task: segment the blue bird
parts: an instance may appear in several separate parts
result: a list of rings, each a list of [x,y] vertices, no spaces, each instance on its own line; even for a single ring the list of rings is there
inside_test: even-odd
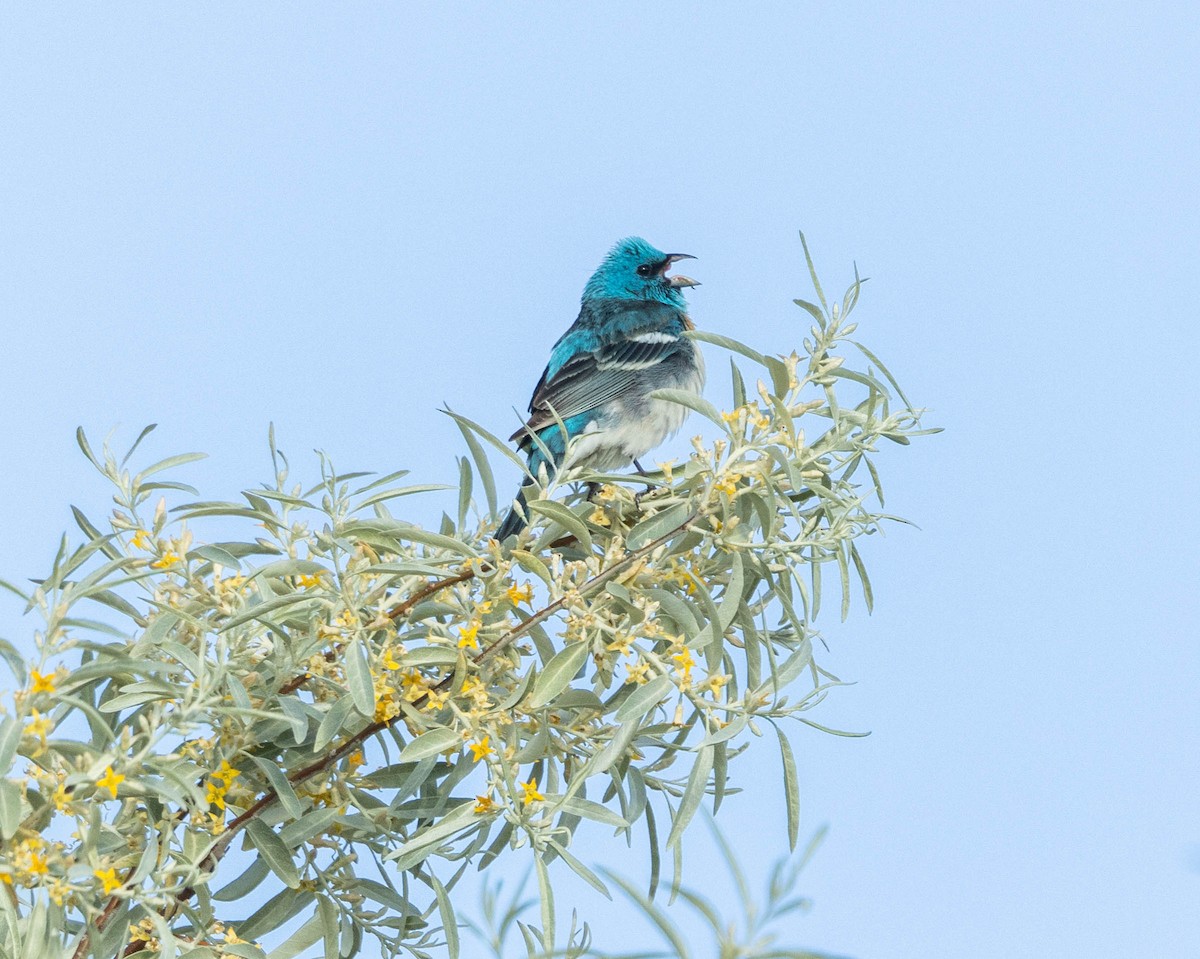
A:
[[[667,276],[667,270],[678,260],[695,258],[685,254],[664,254],[637,236],[618,241],[585,285],[578,318],[551,350],[550,359],[532,395],[527,423],[511,437],[527,455],[530,473],[552,478],[559,468],[582,466],[602,471],[623,468],[643,455],[680,429],[688,414],[685,406],[648,397],[655,390],[668,387],[700,393],[704,383],[704,366],[700,350],[682,333],[693,328],[681,289],[700,285],[684,275]],[[501,542],[526,526],[526,492],[533,483],[526,480],[496,535]],[[576,440],[566,460],[568,440]]]

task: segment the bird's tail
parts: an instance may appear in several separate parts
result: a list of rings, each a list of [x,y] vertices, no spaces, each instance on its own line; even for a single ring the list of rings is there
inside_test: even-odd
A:
[[[496,537],[501,543],[510,536],[517,534],[526,527],[528,520],[528,513],[526,491],[536,484],[531,480],[527,479],[520,488],[514,500],[514,505],[497,530]],[[546,457],[540,448],[536,447],[530,452],[529,467],[533,476],[543,476],[543,483],[553,479],[557,471],[557,463]]]

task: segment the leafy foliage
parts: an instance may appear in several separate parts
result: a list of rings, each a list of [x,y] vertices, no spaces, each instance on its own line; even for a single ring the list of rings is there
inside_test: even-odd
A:
[[[271,436],[273,480],[233,501],[168,502],[196,492],[162,475],[197,458],[177,455],[135,472],[107,448],[96,453],[80,431],[81,449],[114,488],[115,511],[100,525],[76,510],[82,545],[63,543],[49,573],[25,599],[43,620],[28,661],[7,643],[2,650],[17,679],[12,711],[0,726],[0,880],[0,954],[16,956],[262,956],[258,941],[287,934],[269,956],[284,959],[319,944],[327,956],[352,956],[372,936],[386,954],[458,954],[459,929],[450,892],[466,868],[531,849],[541,921],[523,928],[531,954],[551,954],[558,944],[550,869],[569,868],[606,895],[608,885],[570,850],[578,829],[602,829],[627,838],[644,828],[656,887],[662,852],[670,853],[675,887],[683,882],[682,835],[707,797],[716,812],[730,787],[730,765],[767,723],[780,733],[793,847],[799,820],[795,764],[781,725],[790,719],[824,729],[807,715],[838,682],[814,659],[815,621],[832,578],[844,618],[856,583],[869,609],[872,591],[856,541],[888,520],[873,455],[881,438],[903,444],[926,431],[882,364],[862,347],[863,368],[846,364],[861,282],[829,305],[813,273],[819,304],[796,301],[813,323],[800,353],[776,358],[712,333],[695,338],[730,352],[735,408],[725,413],[686,393],[663,392],[712,422],[718,437],[647,477],[577,473],[562,477],[529,503],[534,521],[510,550],[492,540],[498,506],[487,447],[516,459],[504,442],[455,412],[470,454],[461,460],[456,512],[431,530],[396,516],[397,503],[441,487],[336,471],[322,458],[320,483],[299,485]],[[201,544],[192,527],[214,522],[245,533]],[[578,482],[599,484],[589,500]]]

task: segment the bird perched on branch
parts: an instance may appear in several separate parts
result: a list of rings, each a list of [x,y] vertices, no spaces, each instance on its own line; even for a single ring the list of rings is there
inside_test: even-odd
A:
[[[667,272],[677,260],[694,258],[686,254],[665,254],[636,236],[617,243],[585,285],[578,318],[551,350],[550,360],[532,395],[527,423],[511,437],[527,455],[531,474],[551,479],[559,469],[576,465],[606,471],[637,463],[637,459],[681,428],[689,410],[680,404],[648,397],[653,391],[670,387],[699,393],[705,381],[701,352],[683,333],[693,328],[681,289],[700,285],[694,280]],[[526,492],[533,483],[528,479],[517,494],[514,506],[496,533],[501,542],[526,526]],[[576,439],[567,458],[568,440]]]

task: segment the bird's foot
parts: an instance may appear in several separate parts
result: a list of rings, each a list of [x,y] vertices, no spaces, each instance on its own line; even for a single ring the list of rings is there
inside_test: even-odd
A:
[[[642,497],[652,492],[656,489],[656,484],[648,482],[644,489],[634,495],[635,504],[640,507]],[[636,458],[632,460],[635,467],[635,475],[647,478],[650,474],[642,466]]]

